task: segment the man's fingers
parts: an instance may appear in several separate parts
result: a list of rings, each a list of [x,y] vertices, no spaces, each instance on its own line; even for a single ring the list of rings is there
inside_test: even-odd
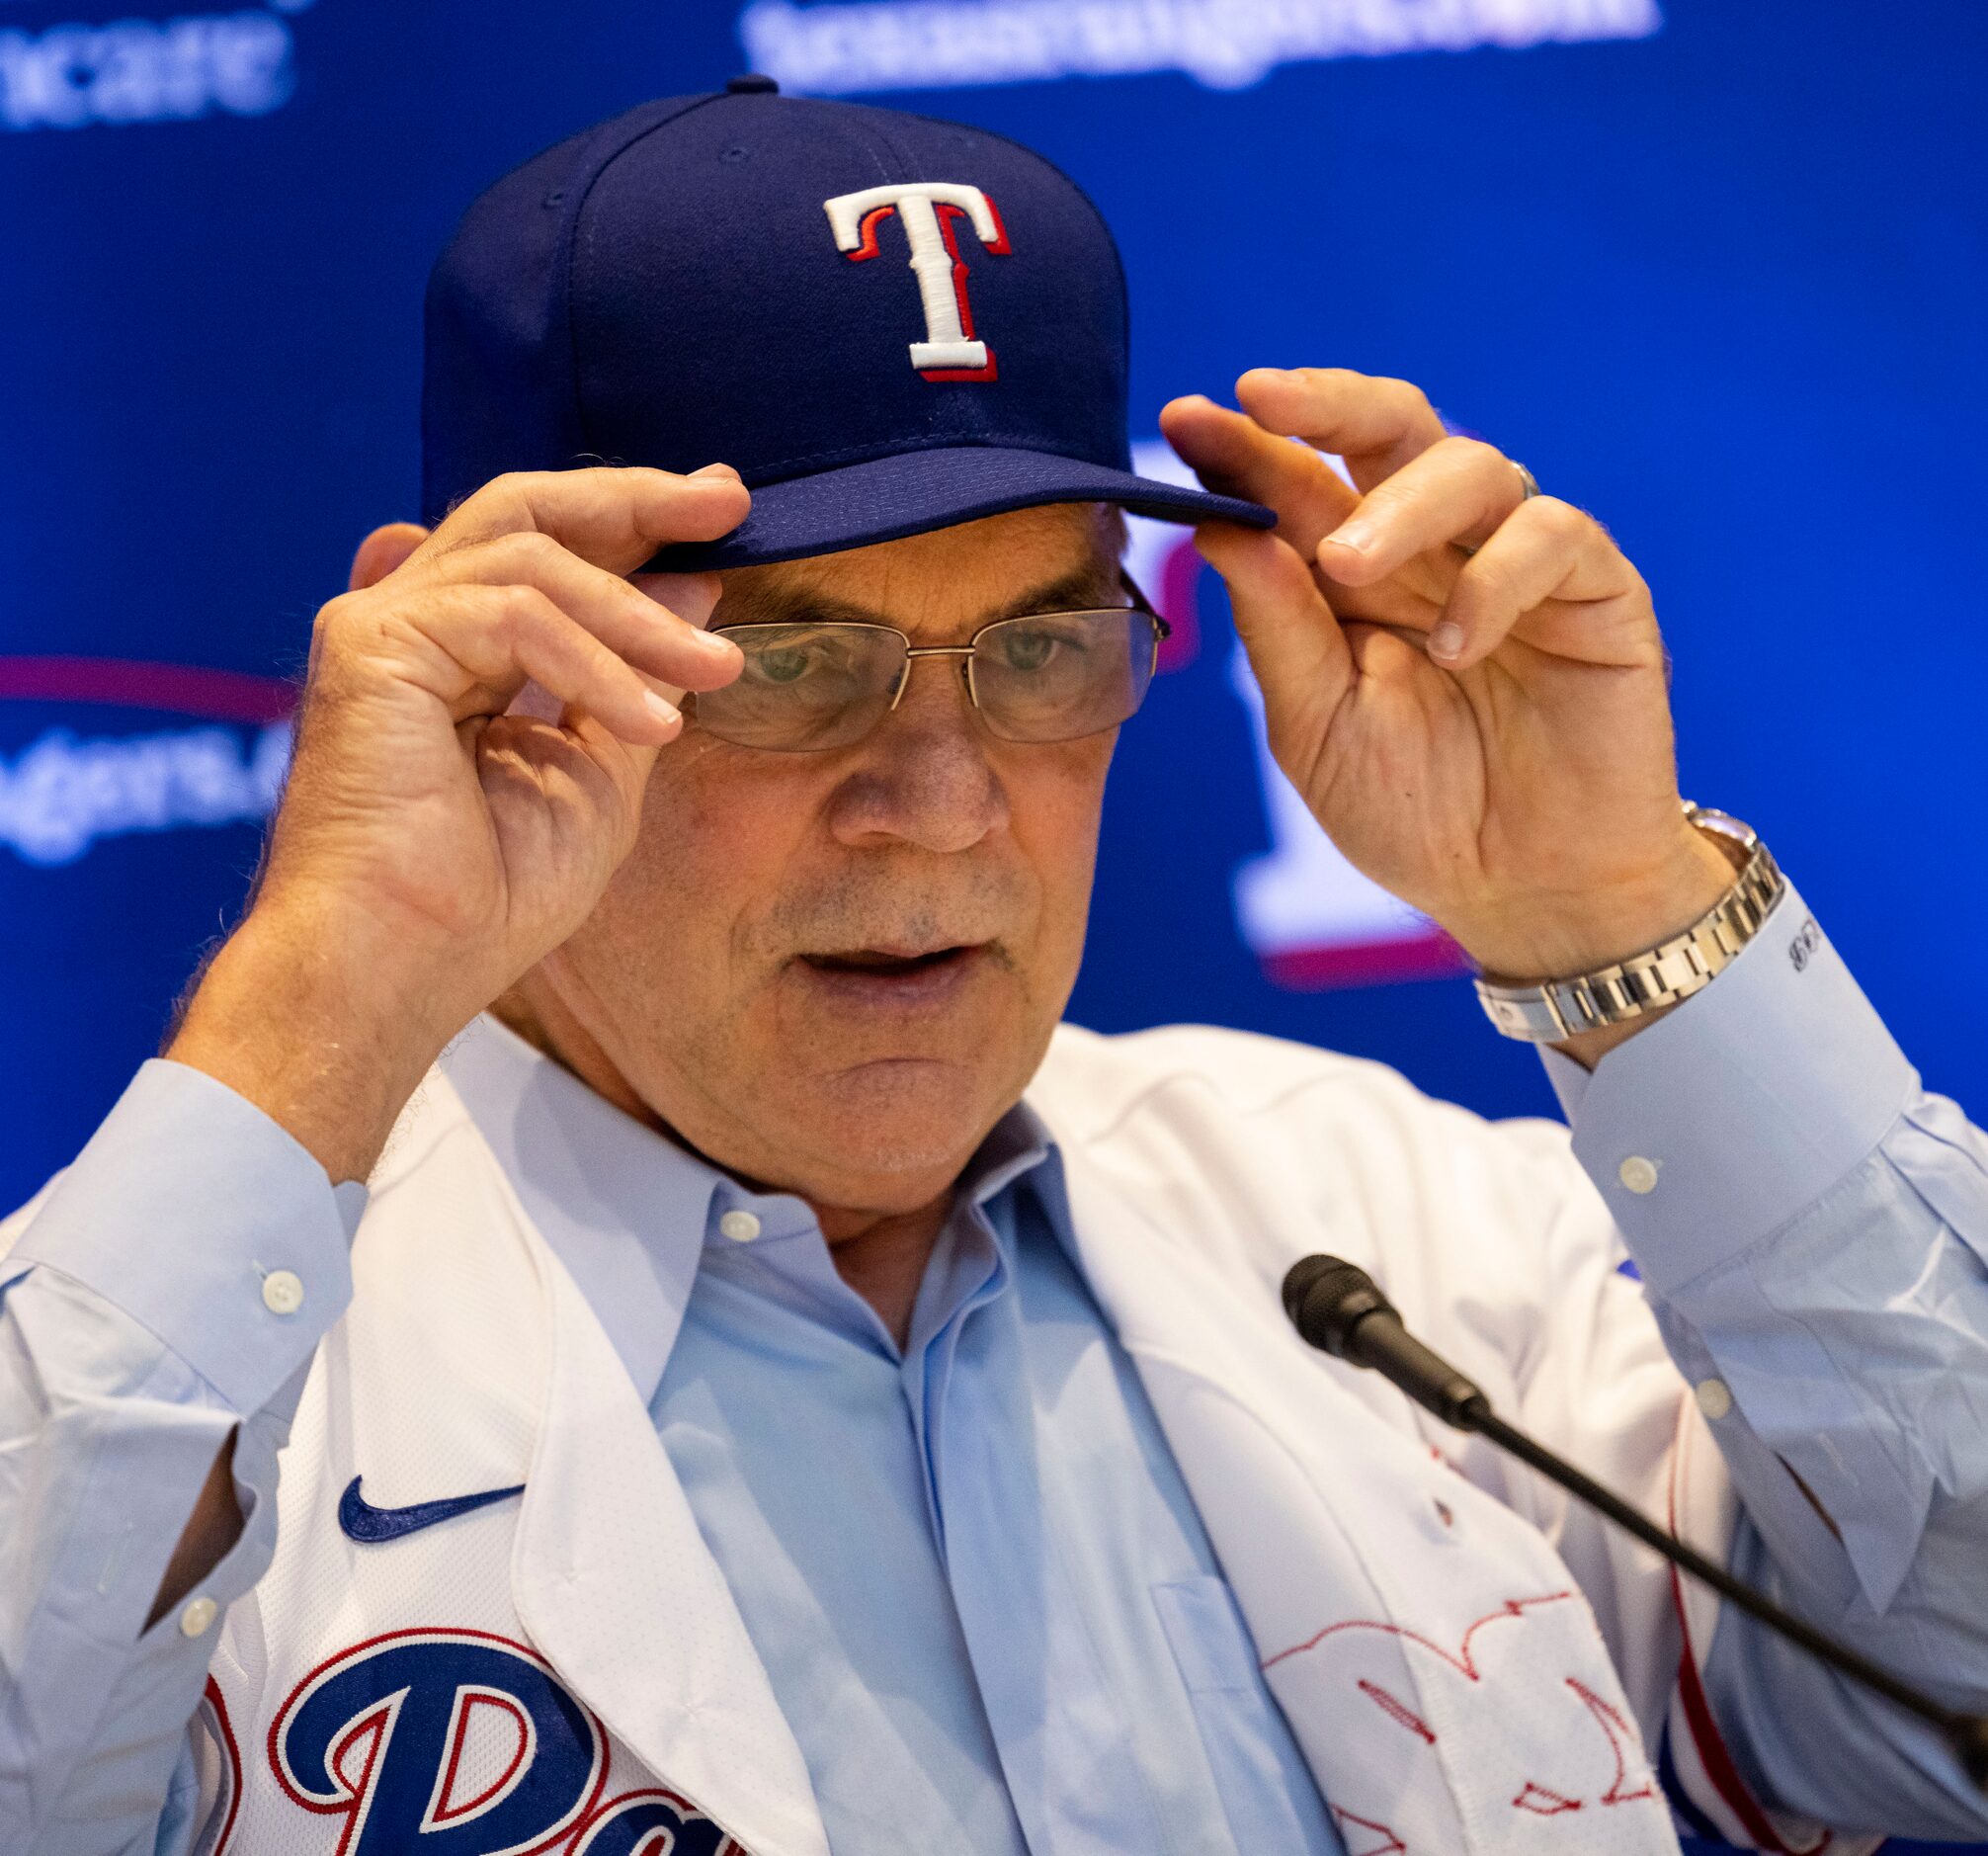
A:
[[[544,533],[584,559],[613,573],[623,574],[638,568],[666,543],[714,541],[745,520],[751,496],[729,466],[707,467],[687,476],[648,467],[600,467],[506,474],[477,490],[446,518],[420,549],[421,558],[434,560],[460,547],[523,531]]]
[[[656,744],[628,743],[584,710],[554,710],[550,716],[515,705],[505,716],[494,717],[475,733],[478,779],[501,829],[507,812],[518,818],[521,829],[538,831],[545,789],[553,785],[590,794],[601,803],[610,792],[620,796],[624,830],[631,840],[639,817],[642,793],[660,747]],[[610,855],[618,857],[626,849],[625,843]]]
[[[440,690],[457,722],[508,709],[530,683],[545,694],[542,707],[584,711],[626,743],[654,747],[674,737],[681,725],[680,712],[655,686],[538,588],[509,583],[495,588],[458,586],[435,589],[423,601],[413,623],[458,673],[455,678],[443,671]]]
[[[1239,637],[1243,640],[1265,700],[1267,722],[1273,744],[1322,740],[1326,723],[1344,696],[1354,671],[1347,640],[1303,557],[1279,536],[1223,523],[1206,523],[1196,529],[1196,546],[1225,581]]]
[[[1590,662],[1637,666],[1662,662],[1662,649],[1644,600],[1625,601],[1622,596],[1640,593],[1641,579],[1599,522],[1559,498],[1543,496],[1525,502],[1462,568],[1443,616],[1429,636],[1429,655],[1449,670],[1462,670],[1483,659],[1529,615],[1549,604],[1565,612],[1552,636],[1535,640],[1557,654]],[[1596,623],[1619,602],[1623,623],[1619,628]]]
[[[721,595],[722,583],[716,572],[688,573],[656,572],[629,574],[628,583],[647,598],[663,606],[689,625],[702,631],[705,629]]]
[[[1341,457],[1360,491],[1368,490],[1447,436],[1446,428],[1425,394],[1410,382],[1342,369],[1258,369],[1246,373],[1237,380],[1237,398],[1244,411],[1268,431],[1300,438],[1320,451]]]
[[[1172,401],[1159,415],[1163,435],[1207,488],[1267,504],[1279,514],[1279,533],[1305,557],[1355,508],[1359,497],[1315,451],[1268,433],[1247,415],[1221,406],[1203,396],[1194,395]]]
[[[1380,482],[1316,549],[1317,565],[1330,577],[1349,586],[1364,586],[1385,577],[1419,554],[1452,542],[1480,543],[1526,499],[1526,482],[1515,464],[1493,447],[1475,439],[1447,436]]]
[[[716,575],[649,575],[641,586],[582,559],[543,532],[522,530],[461,547],[447,554],[441,569],[453,583],[529,586],[544,594],[572,619],[635,668],[682,688],[710,689],[730,682],[740,669],[741,657],[734,643],[701,629],[718,595]],[[685,600],[689,611],[675,612],[657,595],[666,588]]]
[[[585,712],[622,741],[638,746],[657,746],[680,732],[682,717],[676,706],[633,669],[548,601],[541,606],[520,606],[505,628],[511,660],[528,678],[570,709]]]

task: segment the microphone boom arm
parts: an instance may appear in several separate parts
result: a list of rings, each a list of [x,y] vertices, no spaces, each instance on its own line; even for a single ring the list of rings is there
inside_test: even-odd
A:
[[[1846,1645],[1787,1611],[1656,1523],[1595,1479],[1496,1414],[1483,1390],[1408,1334],[1397,1313],[1367,1273],[1338,1258],[1311,1255],[1291,1267],[1283,1284],[1283,1302],[1293,1325],[1308,1344],[1355,1365],[1377,1370],[1407,1395],[1454,1428],[1483,1436],[1571,1493],[1748,1615],[1833,1669],[1934,1727],[1943,1734],[1977,1787],[1988,1791],[1988,1719],[1946,1707]]]

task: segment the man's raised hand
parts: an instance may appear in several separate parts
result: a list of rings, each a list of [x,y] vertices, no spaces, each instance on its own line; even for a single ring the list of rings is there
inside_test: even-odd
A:
[[[1683,817],[1678,797],[1664,650],[1646,584],[1597,521],[1553,496],[1528,497],[1525,474],[1488,443],[1449,435],[1427,398],[1410,384],[1341,370],[1255,370],[1240,379],[1236,412],[1199,396],[1173,401],[1161,415],[1164,434],[1209,487],[1266,502],[1280,517],[1272,533],[1205,524],[1197,540],[1224,580],[1264,697],[1272,751],[1325,828],[1357,868],[1435,918],[1489,970],[1521,978],[1572,975],[1633,953],[1687,926],[1731,885],[1732,868]],[[1343,458],[1352,488],[1318,455]]]
[[[682,692],[722,686],[739,671],[736,647],[702,631],[718,595],[715,575],[644,575],[635,571],[667,542],[715,540],[744,520],[750,495],[726,466],[683,476],[635,467],[506,475],[469,497],[430,534],[405,525],[376,532],[360,549],[351,590],[322,609],[314,632],[293,763],[252,910],[205,977],[169,1055],[217,1076],[288,1126],[339,1177],[363,1177],[402,1102],[445,1042],[582,922],[633,841],[653,755],[679,732]]]

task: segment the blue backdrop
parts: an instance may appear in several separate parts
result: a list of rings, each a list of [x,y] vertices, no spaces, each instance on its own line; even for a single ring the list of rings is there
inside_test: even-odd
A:
[[[1122,240],[1133,291],[1133,432],[1178,390],[1223,390],[1245,366],[1314,362],[1402,375],[1610,524],[1653,583],[1673,647],[1685,791],[1758,822],[1934,1086],[1988,1102],[1988,995],[1948,929],[1982,915],[1976,711],[1988,646],[1970,566],[1988,390],[1982,336],[1985,10],[1965,3],[1878,8],[1847,1],[1434,0],[1109,0],[734,7],[610,0],[567,10],[513,0],[336,0],[78,22],[79,0],[0,0],[0,576],[1,1202],[13,1204],[71,1153],[160,1034],[176,991],[238,904],[283,763],[288,693],[315,606],[338,589],[356,537],[414,508],[419,294],[429,260],[468,198],[499,171],[594,118],[759,63],[790,82],[983,122],[1049,153],[1093,192]],[[1220,600],[1165,537],[1141,542],[1185,638],[1115,773],[1091,954],[1074,1015],[1108,1029],[1187,1017],[1261,1028],[1385,1057],[1431,1088],[1499,1114],[1550,1106],[1532,1057],[1490,1034],[1440,943],[1351,882],[1266,778]]]

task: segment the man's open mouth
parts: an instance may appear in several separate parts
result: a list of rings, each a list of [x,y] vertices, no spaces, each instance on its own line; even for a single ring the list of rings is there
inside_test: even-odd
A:
[[[963,966],[983,950],[979,946],[959,944],[912,954],[888,949],[856,949],[801,956],[804,965],[823,974],[846,974],[884,979],[934,973],[948,968]]]

